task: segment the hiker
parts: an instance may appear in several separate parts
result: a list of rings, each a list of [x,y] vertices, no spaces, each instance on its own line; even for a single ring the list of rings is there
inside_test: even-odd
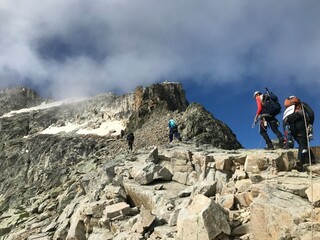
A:
[[[122,129],[120,133],[120,137],[123,138],[125,134],[125,131]]]
[[[121,130],[119,135],[117,135],[117,139],[123,139],[124,135],[125,135],[125,131],[123,129]]]
[[[178,131],[178,126],[174,119],[172,118],[170,118],[168,123],[169,131],[169,140],[171,144],[173,140],[173,136],[175,136],[175,138],[176,138],[180,141],[181,141],[181,137]]]
[[[286,98],[284,102],[284,106],[286,107],[283,117],[284,124],[291,134],[294,139],[298,144],[298,157],[296,166],[298,171],[303,171],[303,164],[308,163],[309,153],[310,150],[311,162],[314,162],[315,157],[311,149],[308,149],[308,141],[312,139],[313,135],[314,112],[310,106],[306,102],[301,102],[299,98],[295,96],[291,96]]]
[[[133,149],[134,138],[135,138],[133,133],[131,131],[127,136],[127,141],[129,149],[130,150],[132,151]]]
[[[284,138],[278,128],[279,122],[276,118],[276,115],[280,113],[281,109],[281,106],[279,102],[277,102],[277,97],[266,88],[267,93],[263,94],[259,91],[254,91],[253,97],[256,101],[257,106],[257,110],[252,127],[254,127],[256,123],[260,120],[259,131],[260,135],[265,139],[266,145],[265,149],[274,149],[273,144],[267,132],[268,125],[271,128],[272,132],[276,135],[279,140],[280,147],[284,147]]]

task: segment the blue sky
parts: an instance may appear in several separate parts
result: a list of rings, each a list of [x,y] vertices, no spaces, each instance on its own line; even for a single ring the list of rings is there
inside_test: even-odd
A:
[[[236,135],[241,144],[246,148],[261,148],[265,147],[265,143],[259,132],[259,128],[257,124],[253,129],[252,126],[253,120],[257,109],[255,100],[252,97],[253,93],[257,90],[264,92],[266,86],[277,95],[282,106],[282,111],[277,117],[280,124],[279,129],[283,134],[282,119],[284,108],[283,103],[286,97],[293,95],[299,96],[302,101],[308,102],[315,112],[316,116],[314,126],[314,138],[310,143],[311,146],[320,146],[320,137],[319,132],[320,126],[318,114],[319,99],[316,94],[318,90],[301,85],[282,88],[267,82],[262,82],[258,84],[252,83],[245,84],[242,86],[215,86],[195,91],[196,87],[191,84],[187,84],[185,88],[189,103],[190,102],[198,102],[205,106],[213,115],[216,118],[222,121],[228,125]],[[277,138],[269,128],[268,133],[271,139],[277,141]],[[298,146],[296,142],[294,146]]]
[[[277,94],[281,102],[289,95],[296,95],[311,104],[317,115],[319,103],[320,47],[320,0],[277,0],[261,1],[251,0],[231,1],[206,0],[201,2],[188,0],[164,0],[160,1],[144,0],[131,1],[127,0],[43,0],[35,4],[30,0],[1,0],[0,11],[0,88],[19,85],[27,85],[36,89],[44,96],[51,96],[58,99],[79,95],[91,96],[103,92],[111,91],[119,93],[133,91],[138,84],[144,86],[163,81],[181,81],[184,85],[189,102],[199,102],[217,118],[226,123],[234,132],[244,147],[255,148],[265,146],[256,128],[251,127],[256,108],[251,94],[256,90],[263,90],[266,86]],[[318,134],[320,127],[316,117],[314,145],[319,145]]]

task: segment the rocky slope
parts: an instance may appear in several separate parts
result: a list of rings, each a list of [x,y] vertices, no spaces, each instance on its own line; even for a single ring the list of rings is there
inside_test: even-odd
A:
[[[17,110],[22,108],[26,108],[34,106],[40,104],[42,100],[40,96],[34,91],[31,89],[23,87],[19,87],[17,88],[11,88],[0,90],[0,116],[12,110]]]
[[[320,237],[320,190],[319,168],[317,164],[308,168],[314,176],[292,170],[295,163],[296,149],[267,151],[243,149],[228,126],[216,119],[200,105],[187,102],[182,86],[178,83],[161,83],[144,88],[138,87],[135,92],[119,96],[112,94],[104,94],[88,99],[74,99],[37,105],[43,101],[34,93],[22,102],[29,109],[7,108],[0,120],[1,127],[0,142],[0,166],[2,170],[0,177],[0,240],[9,239],[13,240],[26,239],[31,240],[66,239],[70,240],[129,239],[307,239]],[[167,122],[170,115],[178,120],[183,141],[168,145]],[[121,129],[135,132],[136,138],[133,152],[129,152],[124,138],[119,137]]]

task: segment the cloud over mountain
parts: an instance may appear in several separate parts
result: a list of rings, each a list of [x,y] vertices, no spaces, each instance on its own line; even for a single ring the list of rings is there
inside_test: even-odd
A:
[[[285,83],[289,79],[318,85],[316,78],[320,73],[320,32],[318,27],[320,2],[315,0],[305,1],[292,0],[280,1],[273,0],[264,2],[246,0],[233,2],[227,1],[206,1],[201,3],[187,0],[163,1],[94,0],[90,1],[80,0],[65,1],[61,0],[45,0],[35,4],[29,1],[15,0],[2,0],[0,8],[0,84],[1,88],[12,85],[28,83],[39,88],[45,87],[46,91],[59,98],[79,94],[94,94],[102,91],[131,90],[138,85],[143,85],[165,79],[174,80],[190,79],[201,84],[204,79],[207,84],[242,83],[252,79],[262,79]]]

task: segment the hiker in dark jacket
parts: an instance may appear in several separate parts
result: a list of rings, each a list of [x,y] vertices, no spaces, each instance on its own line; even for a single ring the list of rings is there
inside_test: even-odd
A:
[[[266,143],[266,148],[264,149],[274,149],[273,143],[272,142],[267,132],[267,129],[269,125],[272,131],[277,137],[279,139],[279,143],[280,147],[284,147],[284,138],[278,128],[279,123],[275,116],[273,116],[267,113],[265,101],[265,94],[263,94],[259,91],[255,91],[253,97],[255,98],[257,106],[257,111],[254,119],[253,128],[260,118],[259,132],[260,134],[264,139]]]
[[[133,150],[134,136],[134,135],[131,131],[127,136],[127,141],[129,149],[130,150],[132,151]]]
[[[174,135],[179,141],[181,141],[181,137],[178,131],[178,126],[174,119],[170,118],[168,123],[169,131],[169,140],[171,144],[173,140]]]
[[[298,171],[303,171],[303,165],[308,163],[309,155],[310,150],[311,162],[314,162],[315,157],[312,151],[308,146],[309,146],[308,142],[312,134],[312,126],[314,122],[314,113],[310,106],[307,103],[299,101],[301,100],[295,96],[291,96],[286,98],[284,102],[284,106],[286,107],[283,118],[284,124],[290,131],[292,136],[297,142],[299,146],[298,149],[298,159],[296,167]]]

